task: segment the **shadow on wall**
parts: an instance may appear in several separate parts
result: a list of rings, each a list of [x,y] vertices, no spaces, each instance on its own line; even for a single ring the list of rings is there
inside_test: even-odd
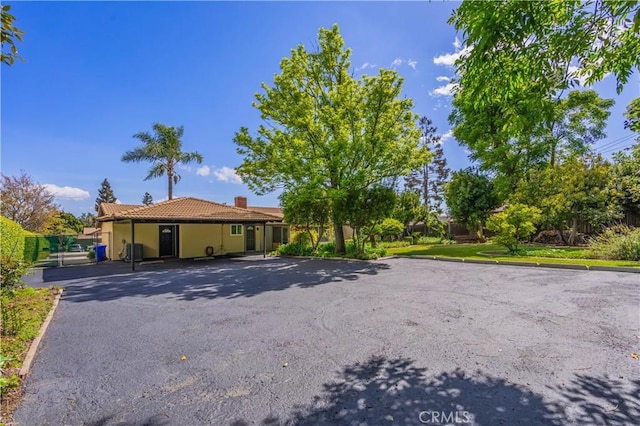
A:
[[[286,420],[271,415],[262,420],[261,425],[312,425],[325,424],[354,425],[419,425],[423,424],[486,425],[549,425],[594,424],[621,425],[635,424],[640,414],[637,395],[640,390],[640,381],[630,382],[632,389],[625,389],[623,383],[611,382],[585,376],[579,376],[559,394],[562,401],[549,402],[526,388],[485,374],[479,371],[469,375],[461,370],[440,373],[430,378],[426,368],[415,367],[412,360],[404,358],[387,359],[379,356],[370,358],[367,362],[344,368],[338,380],[324,385],[323,393],[315,398],[308,406],[297,407]],[[254,423],[240,419],[233,422],[232,426],[247,426]]]
[[[390,267],[385,263],[353,262],[303,259],[295,260],[275,258],[257,261],[222,260],[190,267],[182,263],[180,267],[159,265],[152,266],[162,266],[150,271],[104,276],[60,283],[65,287],[64,300],[74,302],[115,300],[124,297],[138,296],[171,295],[180,300],[250,297],[266,292],[278,291],[293,287],[304,288],[340,281],[355,281],[364,275],[374,275]]]

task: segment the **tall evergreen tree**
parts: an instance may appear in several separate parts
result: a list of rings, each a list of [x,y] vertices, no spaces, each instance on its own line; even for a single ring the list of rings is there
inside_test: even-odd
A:
[[[109,203],[113,203],[117,200],[114,194],[110,184],[106,177],[101,184],[101,187],[98,192],[98,196],[95,202],[95,209],[97,213],[99,210],[100,204],[104,202]]]
[[[142,199],[142,203],[147,206],[153,204],[153,199],[151,195],[147,192],[146,191]]]
[[[417,192],[420,194],[423,204],[429,212],[442,213],[442,204],[444,197],[444,186],[449,176],[449,172],[441,143],[441,137],[437,135],[437,129],[428,117],[424,116],[419,119],[419,124],[421,131],[421,148],[432,153],[432,155],[427,162],[423,163],[419,168],[412,170],[406,179],[405,184],[406,188]]]

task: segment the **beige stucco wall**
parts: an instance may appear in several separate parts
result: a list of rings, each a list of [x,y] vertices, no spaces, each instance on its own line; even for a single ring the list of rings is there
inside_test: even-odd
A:
[[[222,255],[230,253],[245,253],[246,224],[243,224],[243,235],[231,235],[231,224],[179,224],[178,251],[179,258],[190,258],[206,256],[206,247],[210,246],[214,247],[214,255]],[[164,224],[136,223],[135,228],[135,242],[143,245],[143,258],[155,258],[159,256],[159,226]],[[131,232],[130,223],[122,223],[104,222],[102,226],[103,232],[111,232],[111,243],[107,249],[108,257],[118,261],[120,253],[124,251],[124,243],[131,243]],[[263,235],[265,229],[263,224],[249,224],[255,227],[256,251],[262,251],[263,243]],[[267,240],[267,249],[270,249],[270,240]],[[266,234],[269,238],[269,229]]]
[[[106,252],[108,258],[113,259],[112,251],[113,249],[113,222],[102,222],[99,227],[101,228],[102,234],[102,242],[100,243],[107,245]]]

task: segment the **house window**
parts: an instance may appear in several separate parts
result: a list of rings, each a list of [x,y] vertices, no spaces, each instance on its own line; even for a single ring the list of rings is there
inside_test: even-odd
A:
[[[273,230],[273,242],[276,243],[280,243],[282,242],[281,235],[281,231],[279,227],[274,227]]]
[[[282,242],[283,244],[287,244],[289,242],[288,239],[289,238],[288,233],[289,229],[287,228],[282,228]]]
[[[232,224],[231,227],[231,235],[234,236],[240,236],[243,234],[243,230],[242,225],[238,224]]]

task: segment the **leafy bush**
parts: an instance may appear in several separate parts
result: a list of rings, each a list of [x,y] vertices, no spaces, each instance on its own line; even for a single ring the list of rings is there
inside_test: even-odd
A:
[[[381,242],[379,247],[386,248],[395,248],[406,247],[411,245],[411,241],[407,241],[406,239],[402,241]],[[408,237],[406,238],[410,238],[412,237]]]
[[[419,238],[418,237],[416,244],[425,245],[443,244],[447,244],[454,243],[453,241],[448,240],[444,238],[436,237],[424,236]]]
[[[5,258],[23,259],[24,253],[24,232],[21,226],[17,223],[5,217],[0,216],[0,257]]]
[[[21,278],[27,271],[26,264],[21,260],[5,256],[0,259],[0,289],[3,291],[11,291],[22,284]]]
[[[95,260],[96,259],[96,255],[94,250],[92,247],[87,254],[87,258],[91,260]]]
[[[405,227],[401,222],[396,219],[390,218],[385,218],[379,226],[379,231],[380,235],[384,238],[391,238],[396,237],[404,232]]]
[[[313,242],[317,242],[318,238],[318,233],[314,230],[309,231],[305,230],[298,231],[294,231],[291,236],[290,243],[298,244],[305,246],[312,246]]]
[[[40,234],[27,231],[24,231],[24,260],[29,263],[48,258],[50,250],[50,243],[45,237]]]
[[[524,204],[515,203],[508,206],[505,210],[490,217],[487,222],[487,229],[495,233],[493,239],[495,243],[503,245],[512,253],[518,252],[518,245],[520,241],[532,235],[535,231],[535,224],[540,218],[541,214],[541,210],[536,207],[524,205]]]
[[[322,254],[327,253],[335,253],[336,249],[336,245],[335,242],[330,242],[326,243],[323,243],[318,245],[317,252]]]
[[[640,261],[640,228],[633,229],[625,225],[617,225],[607,229],[595,238],[590,241],[588,248],[588,255],[593,258],[613,260]]]
[[[275,252],[277,255],[294,256],[311,256],[314,252],[312,247],[304,245],[297,243],[291,242],[291,243],[280,245]]]

